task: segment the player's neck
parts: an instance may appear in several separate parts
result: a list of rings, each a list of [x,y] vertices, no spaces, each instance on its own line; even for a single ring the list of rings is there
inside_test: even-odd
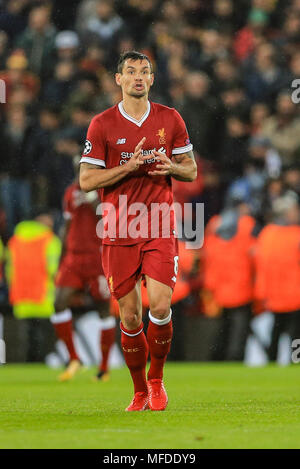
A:
[[[144,116],[147,111],[148,107],[148,96],[140,97],[142,98],[137,98],[130,96],[124,96],[122,102],[124,111],[131,117],[137,120],[139,120]]]

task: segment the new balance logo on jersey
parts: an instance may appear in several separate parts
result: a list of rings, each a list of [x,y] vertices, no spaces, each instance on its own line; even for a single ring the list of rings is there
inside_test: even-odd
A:
[[[125,144],[126,142],[126,138],[122,138],[117,140],[117,144]]]

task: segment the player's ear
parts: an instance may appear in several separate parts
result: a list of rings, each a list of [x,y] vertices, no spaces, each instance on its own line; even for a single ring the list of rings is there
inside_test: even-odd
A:
[[[151,87],[153,85],[154,81],[154,73],[151,73]]]
[[[120,79],[121,81],[121,75],[120,73],[116,73],[115,76],[115,80],[117,85],[120,86],[121,86]]]

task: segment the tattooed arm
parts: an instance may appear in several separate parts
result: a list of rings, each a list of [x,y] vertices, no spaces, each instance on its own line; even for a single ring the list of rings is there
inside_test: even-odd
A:
[[[147,174],[152,176],[163,175],[170,175],[176,179],[182,181],[190,182],[196,179],[197,175],[197,166],[195,161],[194,156],[192,151],[176,155],[173,155],[174,161],[169,158],[163,153],[157,151],[153,151],[154,155],[159,162],[156,166],[157,170],[152,171]]]

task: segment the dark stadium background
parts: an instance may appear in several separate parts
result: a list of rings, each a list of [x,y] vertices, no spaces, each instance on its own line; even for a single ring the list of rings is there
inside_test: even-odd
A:
[[[153,61],[155,77],[150,99],[175,108],[181,113],[187,125],[199,168],[199,177],[193,185],[174,184],[175,197],[181,202],[205,203],[205,223],[228,207],[240,202],[248,205],[260,229],[270,220],[274,200],[289,190],[300,195],[300,125],[299,106],[291,100],[293,80],[300,77],[300,0],[264,0],[180,0],[176,1],[146,0],[70,0],[66,1],[2,0],[0,4],[0,78],[6,82],[6,103],[0,103],[0,234],[5,246],[17,223],[42,211],[52,213],[56,234],[62,225],[62,195],[75,176],[72,158],[81,153],[88,124],[94,115],[119,102],[120,92],[114,81],[115,64],[121,51],[134,49],[146,53]],[[201,253],[197,253],[193,268],[185,275],[192,291],[174,306],[175,335],[170,360],[224,360],[222,340],[225,325],[223,315],[205,314],[202,295]],[[7,348],[7,361],[41,360],[53,349],[55,340],[48,320],[17,320],[13,315],[8,300],[7,286],[3,275],[1,286],[1,324]],[[252,349],[251,361],[264,363],[273,317],[256,315],[249,332]]]

